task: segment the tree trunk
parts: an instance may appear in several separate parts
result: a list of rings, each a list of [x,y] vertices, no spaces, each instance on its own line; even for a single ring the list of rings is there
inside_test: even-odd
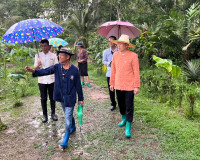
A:
[[[182,102],[183,96],[181,92],[179,99],[179,107],[183,108],[182,107]]]
[[[191,116],[193,116],[194,110],[194,101],[192,101],[191,104],[191,109],[190,107],[191,112]]]

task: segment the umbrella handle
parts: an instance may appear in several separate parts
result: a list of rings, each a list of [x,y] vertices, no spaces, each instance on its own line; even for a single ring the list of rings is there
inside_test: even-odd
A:
[[[39,53],[37,53],[38,59],[40,59]]]
[[[80,103],[78,106],[78,114],[82,114],[83,110],[83,107]]]
[[[81,128],[82,122],[83,110],[83,106],[80,104],[79,104],[78,108],[77,112],[78,110],[78,114],[79,124]],[[81,132],[81,129],[80,130]]]

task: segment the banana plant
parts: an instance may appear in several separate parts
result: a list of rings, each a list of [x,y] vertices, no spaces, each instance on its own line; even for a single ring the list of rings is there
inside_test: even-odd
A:
[[[10,62],[10,57],[9,52],[5,49],[12,48],[15,46],[12,44],[5,44],[5,43],[0,41],[0,56],[3,68],[3,78],[6,78],[8,74],[6,65],[9,60]]]
[[[186,84],[182,83],[177,83],[176,85],[176,89],[179,93],[178,97],[179,95],[179,101],[178,104],[179,102],[179,107],[182,108],[182,105],[184,94],[186,90]]]
[[[22,79],[26,79],[23,75],[19,74],[9,74],[8,76],[11,86],[10,84],[11,90],[11,95],[13,95],[15,101],[14,104],[15,107],[23,105],[22,104],[22,103],[19,99],[18,86],[20,86],[20,80]]]
[[[181,72],[181,68],[179,66],[175,65],[172,64],[172,60],[167,59],[163,59],[158,57],[154,55],[153,56],[154,61],[158,62],[155,64],[157,67],[161,67],[164,68],[170,78],[171,77],[179,78]]]
[[[0,131],[5,130],[7,127],[2,121],[0,116]],[[3,71],[0,67],[0,78],[5,76],[4,72],[5,74],[5,69],[3,73]],[[0,33],[4,34],[5,32],[5,30],[1,28],[0,29]],[[0,55],[2,51],[2,47],[0,47]],[[6,67],[6,64],[3,63],[5,67]],[[0,42],[0,46],[1,44],[3,42]],[[3,57],[2,54],[0,57]],[[0,38],[1,40],[1,36]],[[5,58],[4,59],[5,61]],[[1,92],[1,91],[0,90],[0,92]]]
[[[23,47],[13,49],[10,54],[12,58],[15,62],[17,59],[20,63],[21,61],[22,68],[24,68],[25,64],[26,66],[29,61],[32,56],[33,58],[33,56],[36,52],[34,49],[25,47],[26,46],[21,46]]]
[[[164,68],[164,69],[166,72],[169,80],[170,96],[170,100],[169,102],[171,107],[173,99],[174,88],[173,90],[172,78],[179,78],[181,72],[181,68],[179,66],[175,65],[173,65],[171,60],[167,59],[163,59],[158,57],[154,55],[153,54],[153,58],[156,62],[155,66],[156,65],[158,67]]]
[[[26,64],[27,65],[30,60],[31,60],[33,56],[36,52],[37,51],[31,48],[28,48],[24,46],[21,46],[23,47],[13,49],[10,54],[12,61],[14,61],[16,64],[16,62],[20,62],[21,64],[21,68],[25,69],[24,68]],[[28,73],[26,73],[27,82],[29,82],[29,80]]]
[[[190,116],[193,116],[194,114],[194,109],[195,103],[199,96],[200,91],[199,87],[198,89],[199,84],[198,82],[194,82],[193,84],[188,87],[186,93],[185,91],[185,95],[190,105]]]

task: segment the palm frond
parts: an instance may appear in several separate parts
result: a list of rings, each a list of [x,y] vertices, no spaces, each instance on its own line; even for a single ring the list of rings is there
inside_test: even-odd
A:
[[[195,3],[185,12],[187,12],[186,16],[189,20],[197,16],[200,12],[200,4],[199,3]]]

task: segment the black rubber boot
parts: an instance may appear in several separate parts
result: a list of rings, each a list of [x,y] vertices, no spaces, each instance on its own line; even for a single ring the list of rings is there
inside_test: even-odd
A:
[[[116,109],[116,106],[111,106],[110,110],[112,111]]]
[[[43,116],[42,123],[46,123],[48,121],[47,110],[47,101],[45,100],[41,100],[42,109],[43,113]]]
[[[45,100],[41,100],[42,109],[43,113],[43,115],[46,115],[47,117],[47,101]]]
[[[57,121],[58,119],[55,114],[52,114],[51,117],[53,120],[53,121]]]
[[[42,123],[46,123],[48,120],[48,119],[47,115],[43,115]]]

